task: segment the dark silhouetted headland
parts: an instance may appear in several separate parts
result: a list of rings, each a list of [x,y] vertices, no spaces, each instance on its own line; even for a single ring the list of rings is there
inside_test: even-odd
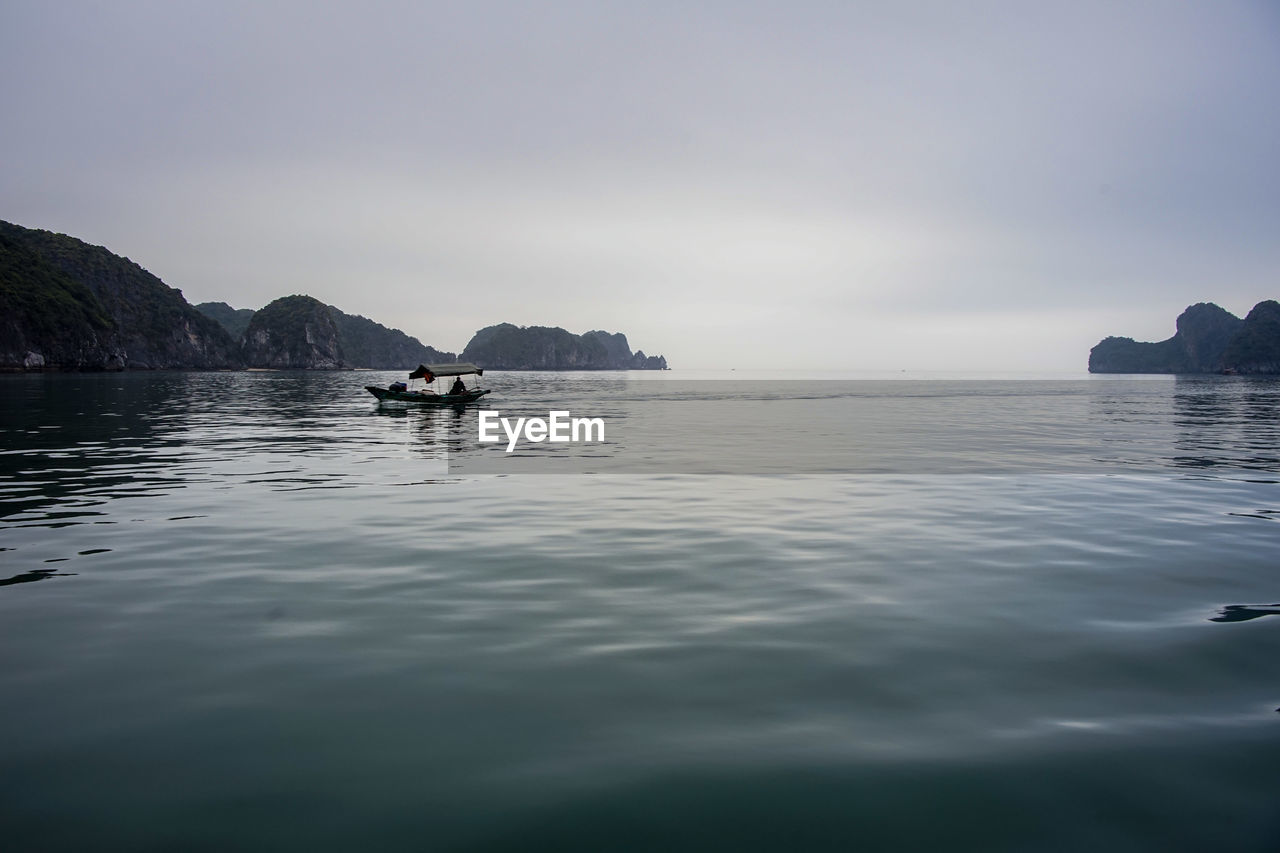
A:
[[[1088,370],[1092,373],[1207,373],[1280,374],[1280,303],[1269,300],[1257,304],[1243,320],[1212,303],[1200,303],[1190,306],[1177,318],[1175,335],[1161,342],[1138,342],[1126,337],[1107,337],[1090,351]]]
[[[0,370],[232,369],[255,368],[298,369],[401,369],[419,364],[456,361],[456,354],[436,349],[407,334],[304,295],[283,296],[259,310],[239,309],[221,301],[190,305],[180,292],[127,258],[69,236],[0,222]],[[562,329],[501,324],[477,331],[463,357],[498,369],[666,369],[665,358],[631,351],[625,335],[598,330],[576,336]]]
[[[506,323],[478,330],[461,354],[461,359],[495,369],[522,370],[659,370],[668,368],[663,356],[646,356],[643,351],[631,352],[625,334],[600,331],[590,331],[578,336],[562,328],[536,326],[522,327]]]

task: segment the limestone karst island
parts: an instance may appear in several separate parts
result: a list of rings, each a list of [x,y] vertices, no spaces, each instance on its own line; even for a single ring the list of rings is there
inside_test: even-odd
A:
[[[1248,375],[1280,375],[1280,302],[1268,300],[1256,304],[1243,320],[1213,303],[1198,303],[1187,308],[1176,320],[1176,332],[1171,338],[1158,342],[1138,342],[1128,337],[1107,337],[1092,349],[1089,356],[1088,368],[1091,373],[1160,373],[1167,374],[1218,373]]]
[[[301,294],[282,297],[255,311],[216,302],[190,305],[182,294],[134,262],[75,238],[0,221],[0,370],[279,369],[399,369],[425,363],[472,361],[493,369],[524,370],[661,370],[667,367],[665,358],[631,351],[625,334],[597,331],[576,335],[560,328],[501,324],[479,330],[460,354],[436,349],[409,335]]]

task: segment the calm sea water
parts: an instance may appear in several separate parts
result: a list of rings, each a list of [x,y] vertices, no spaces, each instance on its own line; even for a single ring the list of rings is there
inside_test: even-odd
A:
[[[525,475],[466,473],[476,459],[475,414],[379,406],[360,389],[392,373],[153,374],[0,376],[0,843],[8,850],[792,850],[1163,851],[1280,850],[1280,617],[1280,463],[1280,382],[1242,379],[852,382],[671,386],[592,375],[492,374],[492,407],[531,412],[563,404],[607,418],[614,440],[593,449],[597,474],[537,464]]]

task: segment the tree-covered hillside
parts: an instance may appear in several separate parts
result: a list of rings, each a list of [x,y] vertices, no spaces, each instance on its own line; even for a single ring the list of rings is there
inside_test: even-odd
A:
[[[214,320],[224,327],[234,340],[239,341],[243,336],[255,312],[251,309],[237,309],[224,302],[205,302],[194,306],[198,311]]]
[[[347,314],[333,306],[329,306],[340,336],[347,363],[354,367],[382,369],[412,368],[421,363],[452,362],[456,360],[455,354],[441,351],[423,344],[416,338],[410,336],[399,330],[389,328],[362,316]]]
[[[1242,374],[1280,374],[1280,304],[1273,300],[1268,300],[1259,303],[1248,313],[1240,329],[1227,347],[1223,359],[1225,369]]]
[[[0,286],[27,307],[4,324],[0,348],[10,368],[42,360],[43,366],[82,369],[196,367],[202,368],[239,367],[238,345],[222,327],[190,306],[180,293],[132,261],[69,236],[0,222],[0,235],[26,253],[10,251],[7,271]],[[15,362],[13,352],[34,342],[41,348]]]
[[[0,365],[11,367],[43,367],[47,366],[94,367],[110,366],[118,356],[111,348],[115,325],[93,293],[83,284],[69,277],[44,261],[29,248],[0,230]]]

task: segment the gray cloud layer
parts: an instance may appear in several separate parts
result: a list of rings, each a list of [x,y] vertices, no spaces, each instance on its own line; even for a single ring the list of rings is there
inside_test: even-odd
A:
[[[10,3],[0,9],[1,114],[0,218],[71,233],[133,257],[193,298],[257,307],[277,295],[303,291],[456,350],[479,325],[501,321],[618,329],[681,366],[729,366],[786,354],[802,366],[1081,369],[1089,346],[1107,332],[1163,338],[1184,305],[1207,298],[1238,312],[1279,293],[1280,14],[1272,3],[797,3],[604,4]]]

